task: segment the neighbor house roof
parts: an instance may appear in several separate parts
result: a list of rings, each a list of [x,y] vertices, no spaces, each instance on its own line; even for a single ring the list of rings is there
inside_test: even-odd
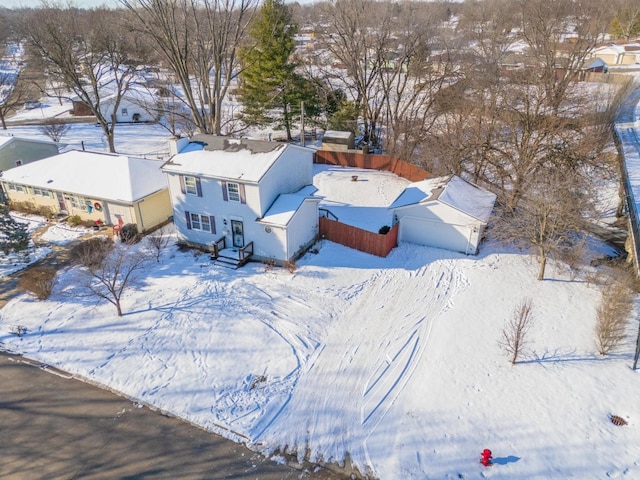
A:
[[[121,155],[72,150],[68,152],[50,157],[5,171],[2,175],[1,180],[96,198],[126,202],[137,201],[153,193],[167,188],[167,180],[165,174],[161,171],[162,161]]]
[[[17,141],[21,141],[30,143],[51,145],[57,147],[58,145],[57,143],[50,141],[44,140],[30,139],[21,137],[2,135],[0,138],[0,149],[8,145],[13,142]]]
[[[394,201],[389,208],[394,209],[427,202],[438,201],[462,212],[476,219],[486,223],[490,216],[496,199],[496,195],[462,179],[457,175],[432,178],[410,184]]]
[[[198,137],[200,146],[195,149],[190,148],[190,144],[182,148],[181,153],[173,156],[162,168],[166,172],[252,182],[258,182],[286,149],[301,149],[307,151],[304,148],[282,143],[274,142],[257,141],[210,136],[205,142]]]

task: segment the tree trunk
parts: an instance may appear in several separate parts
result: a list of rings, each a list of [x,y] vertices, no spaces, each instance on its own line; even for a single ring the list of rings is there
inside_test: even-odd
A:
[[[538,275],[537,280],[541,281],[545,279],[544,278],[546,263],[547,258],[546,257],[546,252],[541,247],[539,250],[540,258],[540,262]]]
[[[0,115],[0,120],[2,125],[2,129],[5,130],[7,130],[6,120],[5,119],[5,115],[1,114]]]
[[[117,314],[120,318],[123,314],[121,308],[120,301],[118,298],[115,302],[115,305],[117,310]]]

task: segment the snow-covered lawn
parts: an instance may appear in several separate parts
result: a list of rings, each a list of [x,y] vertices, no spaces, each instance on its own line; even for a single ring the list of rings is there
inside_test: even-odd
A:
[[[141,282],[124,299],[125,316],[118,318],[112,305],[84,296],[77,267],[61,273],[51,299],[41,302],[24,294],[1,310],[0,341],[5,347],[121,392],[273,456],[284,450],[314,460],[343,462],[346,456],[362,471],[381,478],[519,478],[636,478],[640,475],[639,376],[630,369],[633,345],[627,342],[618,354],[603,359],[594,353],[593,330],[599,289],[581,279],[572,280],[565,272],[551,268],[551,280],[535,282],[535,267],[529,257],[486,244],[478,258],[404,243],[383,260],[328,242],[321,242],[318,251],[301,258],[294,274],[252,263],[237,271],[213,266],[208,257],[169,248],[158,263],[150,263]],[[530,354],[524,363],[512,367],[497,344],[505,321],[523,297],[533,298],[536,318]],[[489,447],[497,458],[489,470],[478,463],[479,453]],[[620,428],[609,421],[608,414],[622,415],[630,424]],[[21,338],[9,332],[18,324],[28,328]]]

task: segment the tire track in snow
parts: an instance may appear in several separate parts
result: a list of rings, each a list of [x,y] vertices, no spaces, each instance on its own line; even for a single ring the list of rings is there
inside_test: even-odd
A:
[[[450,309],[452,298],[463,285],[463,278],[453,270],[453,262],[442,260],[410,272],[403,269],[384,269],[376,271],[365,281],[345,291],[349,305],[335,322],[327,338],[309,359],[287,404],[267,425],[253,436],[253,440],[271,451],[284,449],[313,461],[320,460],[342,462],[348,453],[353,463],[364,472],[367,467],[366,439],[378,423],[382,420],[397,397],[408,382],[427,346],[431,327],[441,313]],[[409,288],[399,288],[407,285],[406,275],[414,279]]]

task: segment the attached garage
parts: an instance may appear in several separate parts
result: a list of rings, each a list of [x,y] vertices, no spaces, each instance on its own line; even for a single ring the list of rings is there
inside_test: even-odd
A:
[[[445,176],[426,180],[410,184],[389,207],[393,211],[394,222],[399,223],[399,241],[413,243],[475,255],[496,199],[495,195],[456,176]]]

